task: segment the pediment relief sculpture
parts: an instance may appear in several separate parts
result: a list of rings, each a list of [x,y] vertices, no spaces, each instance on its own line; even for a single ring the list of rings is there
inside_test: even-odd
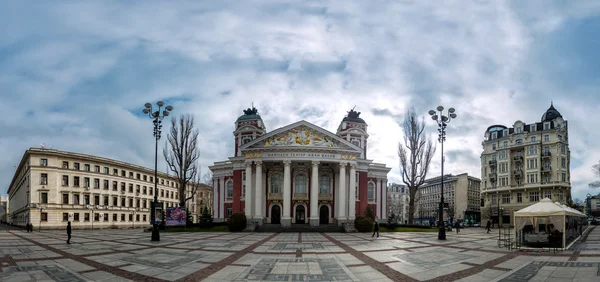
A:
[[[322,147],[339,148],[339,145],[334,142],[333,138],[326,136],[321,133],[303,126],[295,128],[283,133],[276,135],[265,140],[264,145],[265,147],[276,146],[307,146]]]

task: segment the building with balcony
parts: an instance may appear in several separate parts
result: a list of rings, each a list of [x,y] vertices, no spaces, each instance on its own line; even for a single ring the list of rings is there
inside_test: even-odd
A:
[[[120,228],[143,227],[150,225],[150,210],[154,195],[154,170],[107,158],[43,148],[30,148],[24,154],[15,172],[7,192],[9,205],[8,220],[19,227],[31,222],[36,228],[47,229],[65,228],[67,221],[71,221],[73,228],[79,229],[90,228]],[[166,208],[178,206],[178,185],[175,177],[158,172],[158,201],[164,203]]]
[[[208,208],[208,211],[212,214],[213,207],[212,204],[212,198],[213,200],[212,192],[213,186],[202,183],[197,184],[189,184],[192,185],[197,185],[197,189],[193,199],[191,199],[186,203],[192,216],[193,222],[198,222],[203,212],[204,208]],[[189,192],[187,197],[191,196],[193,189],[188,189]]]
[[[308,224],[312,226],[353,221],[356,216],[364,214],[367,207],[371,207],[379,220],[386,221],[386,200],[387,174],[390,168],[367,159],[368,134],[366,122],[359,117],[360,113],[351,110],[340,124],[336,134],[330,132],[306,121],[300,121],[278,129],[268,133],[256,108],[245,110],[235,123],[234,136],[235,140],[234,155],[225,161],[217,162],[210,166],[213,176],[214,217],[216,221],[223,221],[235,212],[243,212],[248,219],[260,223],[278,224],[287,227],[293,224]]]
[[[408,210],[410,197],[408,189],[405,185],[394,183],[390,183],[387,188],[387,212],[388,216],[394,214],[395,222],[401,224],[408,224]]]
[[[537,202],[545,197],[564,204],[571,198],[570,171],[570,152],[568,142],[568,123],[556,109],[552,106],[543,114],[540,121],[527,124],[521,121],[516,121],[511,128],[501,125],[492,125],[485,131],[485,139],[482,143],[481,166],[483,185],[481,193],[482,199],[482,218],[485,222],[490,218],[497,224],[501,214],[502,224],[511,224],[514,212]]]
[[[480,196],[481,180],[466,173],[456,175],[449,174],[444,175],[443,183],[444,191],[444,221],[462,220],[468,223],[476,223],[480,221]],[[417,224],[427,224],[435,221],[439,219],[439,210],[441,194],[442,177],[440,176],[425,180],[423,185],[419,189],[415,197],[415,220]]]

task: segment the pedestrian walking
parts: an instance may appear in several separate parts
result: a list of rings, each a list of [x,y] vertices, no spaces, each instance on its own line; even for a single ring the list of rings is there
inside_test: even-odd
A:
[[[456,224],[456,233],[459,233],[460,231],[460,222],[457,221]]]
[[[374,237],[377,232],[377,239],[379,236],[379,225],[377,221],[376,223],[375,221],[374,230],[372,237]]]
[[[486,222],[486,227],[487,233],[490,233],[491,231],[491,222],[488,218],[487,224]]]
[[[67,227],[67,232],[68,238],[66,242],[68,243],[66,244],[72,244],[70,243],[72,230],[71,223],[69,220]]]

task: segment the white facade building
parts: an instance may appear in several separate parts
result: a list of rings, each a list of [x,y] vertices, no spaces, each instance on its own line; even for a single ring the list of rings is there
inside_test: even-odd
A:
[[[409,214],[408,210],[409,206],[410,194],[409,196],[408,188],[404,185],[393,183],[388,185],[387,192],[387,204],[388,216],[394,213],[395,222],[401,224],[408,224]]]
[[[70,220],[74,228],[127,228],[148,226],[150,222],[150,210],[154,195],[154,170],[115,160],[94,156],[51,149],[31,148],[25,152],[8,189],[8,221],[20,227],[30,222],[37,228],[48,229],[64,228]],[[158,202],[165,202],[165,207],[174,207],[178,205],[178,196],[176,179],[163,173],[158,173]]]

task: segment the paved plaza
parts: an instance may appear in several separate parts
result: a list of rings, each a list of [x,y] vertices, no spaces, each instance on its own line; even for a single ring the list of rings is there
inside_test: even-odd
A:
[[[600,228],[595,228],[569,251],[551,252],[519,252],[498,248],[495,233],[486,234],[483,228],[466,228],[459,233],[447,232],[447,241],[437,241],[437,233],[382,233],[380,238],[371,238],[370,234],[356,233],[161,233],[161,241],[157,243],[150,242],[150,234],[137,230],[105,230],[85,231],[75,230],[71,245],[66,245],[64,232],[50,231],[27,233],[22,230],[0,230],[0,281],[371,281],[533,281],[600,281]]]

